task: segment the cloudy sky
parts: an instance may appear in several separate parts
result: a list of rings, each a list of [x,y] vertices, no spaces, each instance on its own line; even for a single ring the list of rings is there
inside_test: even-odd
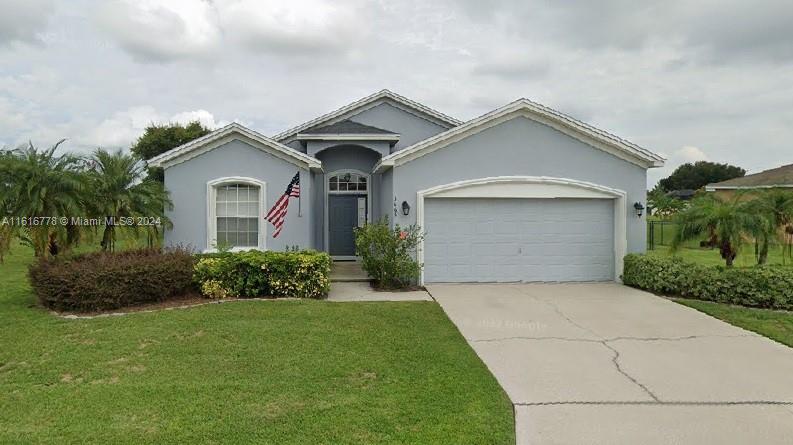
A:
[[[793,2],[727,0],[603,1],[503,0],[484,2],[477,0],[351,0],[100,0],[0,0],[0,146],[11,147],[28,140],[43,147],[67,137],[69,150],[88,151],[95,147],[127,147],[150,122],[199,120],[213,127],[236,121],[270,135],[386,87],[462,120],[472,118],[522,96],[533,99],[669,157],[668,167],[650,171],[650,185],[681,163],[702,159],[737,164],[753,172],[793,161]]]

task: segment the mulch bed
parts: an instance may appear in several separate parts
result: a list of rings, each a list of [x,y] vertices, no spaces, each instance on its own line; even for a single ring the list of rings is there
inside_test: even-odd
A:
[[[400,288],[380,288],[373,286],[372,287],[373,290],[379,292],[405,292],[422,291],[426,291],[426,288],[423,286],[412,286]]]
[[[56,315],[67,318],[88,318],[117,315],[123,315],[131,313],[144,312],[153,312],[163,310],[194,307],[209,304],[213,304],[236,301],[257,300],[275,300],[275,297],[243,298],[227,298],[220,300],[215,300],[207,298],[196,292],[172,298],[166,301],[138,305],[109,310],[101,311],[78,312],[72,311],[63,312],[51,311]]]

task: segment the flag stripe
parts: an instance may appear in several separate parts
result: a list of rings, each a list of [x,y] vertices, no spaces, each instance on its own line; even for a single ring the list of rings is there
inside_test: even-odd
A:
[[[271,221],[274,216],[282,207],[288,200],[288,196],[283,194],[271,209],[268,214],[267,213],[266,219],[271,222],[273,221]]]
[[[274,207],[272,215],[268,218],[269,222],[273,223],[277,220],[282,217],[282,213],[284,213],[284,208],[285,210],[288,206],[288,200],[284,200],[278,207]]]
[[[298,171],[288,184],[284,193],[276,202],[266,215],[265,219],[273,225],[275,229],[272,236],[274,238],[280,235],[284,225],[289,203],[289,198],[294,197],[300,198],[300,174]]]

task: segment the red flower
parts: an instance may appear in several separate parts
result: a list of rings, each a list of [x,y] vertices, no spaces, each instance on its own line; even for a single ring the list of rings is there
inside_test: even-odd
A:
[[[400,240],[404,240],[407,239],[408,235],[409,234],[405,231],[400,231],[399,236]]]

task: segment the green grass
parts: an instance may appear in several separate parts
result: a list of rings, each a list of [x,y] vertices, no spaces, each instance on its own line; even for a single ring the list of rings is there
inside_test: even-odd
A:
[[[18,246],[0,267],[0,443],[118,443],[122,444],[243,443],[286,444],[428,443],[502,444],[514,443],[513,409],[506,395],[437,304],[429,302],[362,303],[333,303],[322,301],[235,302],[184,309],[87,320],[63,320],[37,307],[24,274],[33,254]]]
[[[694,247],[682,247],[674,254],[686,260],[705,265],[719,265],[724,266],[725,262],[721,257],[718,249],[714,249]],[[735,267],[751,267],[756,265],[756,260],[754,255],[753,246],[744,246],[744,248],[735,259]],[[781,247],[770,248],[768,260],[769,264],[786,264],[793,267],[793,260],[787,258],[783,259],[782,251]],[[647,255],[664,256],[669,256],[673,255],[668,246],[664,246],[656,245],[655,250],[647,250]]]
[[[676,298],[677,302],[705,313],[739,327],[755,332],[789,346],[793,348],[793,312],[767,310],[742,307],[712,302],[688,299]]]
[[[656,246],[669,246],[674,238],[677,226],[677,224],[662,221],[651,216],[648,220],[648,241],[650,237],[650,231],[652,229]],[[690,240],[683,243],[683,247],[699,247],[699,240]],[[652,222],[657,222],[656,224],[652,224]]]
[[[683,243],[680,249],[674,254],[688,261],[706,265],[726,265],[721,257],[718,249],[703,248],[699,247],[701,239],[693,239]],[[670,247],[676,231],[677,224],[657,224],[650,226],[649,220],[660,221],[655,218],[651,217],[648,221],[648,240],[650,227],[654,232],[655,246],[653,250],[649,250],[649,244],[647,253],[651,255],[666,256],[671,256]],[[735,261],[735,267],[750,267],[756,265],[753,245],[748,244],[743,246]],[[793,258],[783,258],[782,246],[772,246],[769,251],[768,264],[784,264],[793,265]]]

